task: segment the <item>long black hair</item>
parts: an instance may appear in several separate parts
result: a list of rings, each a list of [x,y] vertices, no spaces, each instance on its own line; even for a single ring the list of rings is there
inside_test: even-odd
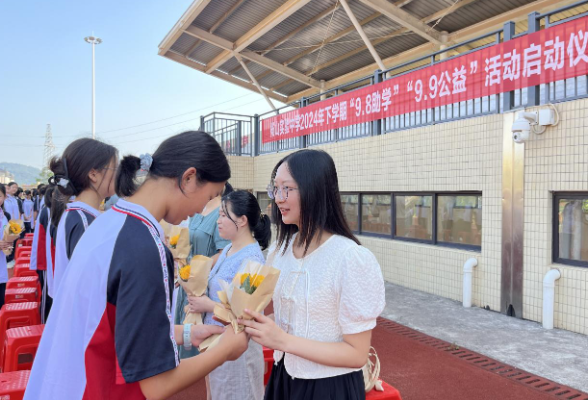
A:
[[[247,217],[249,228],[253,234],[253,236],[258,242],[263,251],[267,248],[271,239],[271,222],[269,217],[262,213],[256,198],[252,193],[242,190],[237,190],[223,196],[221,206],[224,213],[231,221],[237,225],[230,215],[229,210],[239,218],[243,216]]]
[[[53,191],[53,200],[51,203],[51,221],[56,228],[65,209],[70,197],[78,195],[85,190],[92,186],[89,176],[90,171],[95,170],[100,170],[108,167],[112,160],[118,158],[118,153],[115,147],[94,139],[86,138],[75,140],[75,141],[68,145],[61,157],[54,157],[50,162],[49,167],[55,176],[49,178],[49,183],[58,189]],[[110,181],[106,184],[110,185]]]
[[[0,191],[3,195],[6,201],[7,194],[5,185],[0,183]],[[0,204],[0,208],[1,212],[4,212],[4,201],[1,206]]]
[[[193,166],[196,170],[196,176],[199,183],[214,182],[226,182],[230,177],[230,168],[227,160],[220,146],[213,137],[203,131],[187,131],[169,138],[163,141],[152,156],[152,160],[147,177],[160,178],[171,178],[176,179],[179,187],[182,191],[182,179],[184,172]],[[141,158],[129,154],[122,159],[117,175],[115,185],[116,193],[121,197],[127,197],[133,195],[139,187],[135,179],[137,173],[141,168]]]
[[[318,235],[319,241],[323,232],[327,232],[348,238],[359,244],[359,240],[355,237],[349,227],[344,215],[339,189],[337,172],[334,161],[329,154],[323,151],[306,149],[298,151],[287,156],[278,162],[272,173],[272,186],[278,169],[282,164],[286,164],[290,173],[297,184],[300,198],[300,229],[294,224],[285,224],[282,220],[281,214],[277,206],[273,203],[272,210],[272,216],[277,226],[277,239],[278,249],[285,243],[289,243],[293,235],[298,232],[298,243],[304,246],[304,254],[306,254],[313,239]]]

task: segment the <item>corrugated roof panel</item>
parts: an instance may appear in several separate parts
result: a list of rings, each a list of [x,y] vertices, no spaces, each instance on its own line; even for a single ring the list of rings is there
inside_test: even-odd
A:
[[[291,81],[293,82],[283,87],[276,90],[279,93],[288,96],[292,94],[297,93],[303,90],[308,89],[308,86],[296,81]]]
[[[287,0],[248,0],[234,13],[222,23],[215,33],[215,34],[233,42],[243,36],[265,18],[284,4]]]
[[[452,0],[437,0],[433,1],[427,0],[415,0],[404,7],[403,9],[408,12],[412,14],[417,18],[422,19],[434,14],[439,11],[443,9],[447,8],[456,3]]]
[[[226,72],[228,72],[232,71],[238,67],[240,68],[240,65],[238,61],[235,57],[231,57],[226,63],[222,65],[220,69],[221,69]]]
[[[191,52],[189,58],[199,61],[206,64],[223,51],[222,49],[211,44],[203,41]]]
[[[276,86],[290,79],[288,77],[287,79],[284,75],[275,72],[259,80],[259,82],[262,86],[271,88]]]
[[[322,13],[335,4],[335,0],[331,0],[327,1],[311,2],[296,12],[291,16],[277,25],[276,27],[249,46],[249,50],[266,50],[273,44],[316,16]],[[313,29],[313,26],[306,28],[309,29]],[[298,35],[302,33],[303,32],[299,32]]]
[[[343,62],[339,62],[319,71],[313,75],[314,78],[320,80],[330,80],[334,78],[345,74],[375,62],[367,49],[366,49],[354,55]]]
[[[255,63],[251,62],[249,62],[248,64],[247,62],[247,67],[254,76],[257,76],[267,71],[267,68]],[[241,68],[236,71],[232,74],[241,78],[249,80],[250,79],[244,69]],[[223,70],[229,71],[233,70],[233,68],[229,69],[225,69],[223,65]]]
[[[187,34],[183,33],[173,45],[172,44],[171,50],[173,50],[179,54],[185,54],[186,51],[195,43],[197,39]]]
[[[437,30],[441,31],[445,30],[451,33],[483,21],[529,3],[533,2],[533,0],[478,0],[444,17],[436,27]]]
[[[415,34],[404,34],[406,35],[398,36],[386,41],[375,46],[376,49],[381,58],[384,59],[401,53],[408,50],[419,46],[427,42],[427,40]]]
[[[205,8],[197,17],[191,24],[195,26],[208,31],[238,0],[214,0],[209,3]]]

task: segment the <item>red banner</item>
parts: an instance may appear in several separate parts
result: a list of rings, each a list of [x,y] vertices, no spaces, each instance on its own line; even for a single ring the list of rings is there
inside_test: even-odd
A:
[[[588,74],[588,16],[458,57],[366,87],[295,110],[264,119],[262,123],[262,142],[266,143],[315,133],[464,101]]]

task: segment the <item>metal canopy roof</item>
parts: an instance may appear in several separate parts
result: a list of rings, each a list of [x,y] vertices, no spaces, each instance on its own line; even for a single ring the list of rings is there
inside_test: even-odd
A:
[[[507,21],[517,21],[517,32],[526,30],[527,15],[534,11],[543,12],[574,3],[571,0],[295,0],[195,0],[159,45],[159,54],[195,69],[257,92],[262,92],[266,97],[288,103],[355,80],[371,74],[379,68],[388,68],[451,45],[471,39],[500,28]],[[485,44],[481,41],[456,49],[455,53],[469,50]],[[368,46],[373,46],[375,53],[370,51]],[[358,21],[353,25],[352,18]]]

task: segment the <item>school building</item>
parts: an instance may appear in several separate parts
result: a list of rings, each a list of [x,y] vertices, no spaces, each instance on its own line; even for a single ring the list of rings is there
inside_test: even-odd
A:
[[[217,138],[230,159],[234,186],[255,192],[264,211],[270,204],[266,191],[274,165],[288,153],[303,148],[325,149],[335,159],[345,212],[352,229],[379,260],[385,280],[404,286],[553,327],[588,335],[588,68],[588,1],[543,0],[196,0],[159,45],[159,55],[262,94],[275,111],[253,116],[216,113],[201,117],[201,128]]]

